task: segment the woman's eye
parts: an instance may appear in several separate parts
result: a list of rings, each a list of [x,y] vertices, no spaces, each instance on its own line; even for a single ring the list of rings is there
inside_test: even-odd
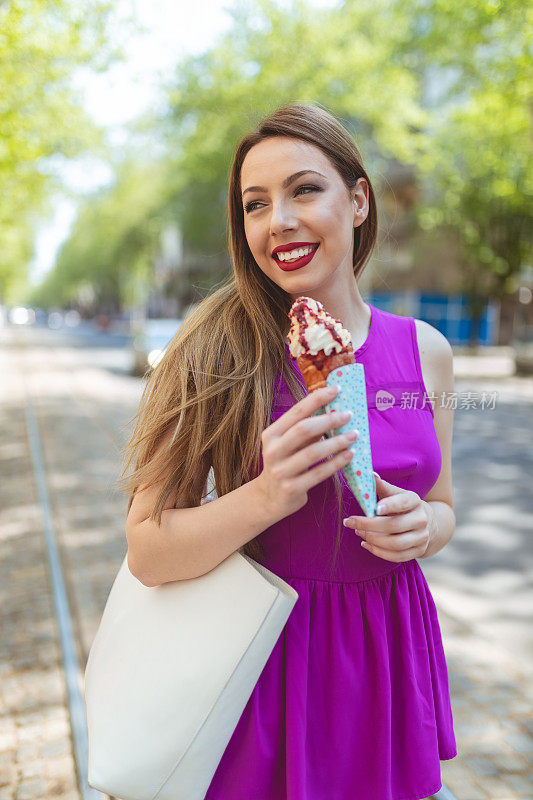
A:
[[[319,187],[312,185],[299,186],[295,193],[296,194],[302,190],[305,189],[309,189],[312,191],[320,191]]]
[[[254,210],[256,205],[257,205],[258,201],[254,201],[249,203],[245,206],[245,211],[248,213],[253,210]]]
[[[296,195],[302,192],[306,194],[308,193],[302,190],[321,191],[320,187],[313,185],[305,185],[298,187],[295,191],[295,195]],[[258,204],[261,205],[260,201],[252,201],[245,206],[245,210],[248,214],[251,211],[255,210],[255,208]]]

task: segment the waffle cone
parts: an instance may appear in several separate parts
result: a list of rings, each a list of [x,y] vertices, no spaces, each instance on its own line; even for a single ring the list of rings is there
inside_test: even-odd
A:
[[[324,350],[320,350],[316,355],[302,355],[297,358],[297,362],[309,392],[327,386],[327,377],[330,372],[339,367],[351,363],[355,363],[353,348],[345,349],[339,353],[325,354]]]

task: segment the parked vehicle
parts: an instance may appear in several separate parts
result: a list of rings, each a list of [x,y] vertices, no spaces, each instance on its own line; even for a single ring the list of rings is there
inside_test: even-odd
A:
[[[143,376],[151,371],[162,358],[169,343],[181,325],[182,319],[147,319],[142,328],[134,337],[132,341],[133,358],[132,375]]]

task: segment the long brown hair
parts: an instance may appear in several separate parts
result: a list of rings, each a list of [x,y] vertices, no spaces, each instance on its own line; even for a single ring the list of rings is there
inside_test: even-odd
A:
[[[163,481],[149,519],[160,525],[163,508],[173,490],[180,499],[179,507],[197,507],[206,496],[206,480],[212,466],[216,493],[220,497],[254,478],[259,472],[262,430],[269,425],[276,376],[280,369],[297,402],[307,394],[288,365],[285,347],[292,297],[264,274],[252,256],[245,234],[240,181],[243,159],[254,145],[273,136],[286,136],[299,139],[318,147],[331,161],[349,190],[364,176],[369,186],[369,212],[364,222],[354,229],[353,266],[355,278],[360,276],[372,252],[377,236],[377,211],[373,189],[354,140],[338,120],[322,108],[309,104],[289,104],[275,110],[238,143],[230,173],[228,202],[229,248],[234,272],[189,314],[168,346],[164,356],[147,379],[137,415],[134,431],[124,451],[124,467],[117,485],[130,494],[128,512],[137,488]],[[342,496],[338,473],[333,474],[338,507],[338,526],[334,562],[340,545]],[[239,550],[260,561],[263,552],[257,537]],[[153,455],[164,437],[170,437],[165,446]],[[126,475],[132,462],[135,470]]]

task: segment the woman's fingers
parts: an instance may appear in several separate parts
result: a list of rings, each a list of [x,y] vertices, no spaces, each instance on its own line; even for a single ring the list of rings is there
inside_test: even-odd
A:
[[[260,477],[268,496],[291,512],[300,507],[307,501],[307,490],[321,482],[346,465],[354,455],[350,448],[357,438],[359,432],[351,431],[333,435],[335,429],[347,424],[351,415],[337,411],[324,414],[315,414],[320,408],[333,400],[338,392],[337,387],[327,387],[312,392],[283,414],[262,432],[263,470]]]
[[[313,487],[326,479],[350,462],[354,454],[350,449],[344,449],[339,452],[329,459],[313,467],[300,475],[296,480],[302,490],[307,491]]]
[[[310,444],[297,452],[285,460],[286,467],[289,475],[296,475],[308,469],[318,462],[347,448],[351,447],[354,443],[357,437],[357,432],[349,432],[344,434],[340,434],[330,437],[326,437],[322,440]]]
[[[327,432],[335,430],[348,422],[349,416],[339,412],[332,412],[329,414],[309,417],[299,420],[290,427],[283,435],[278,438],[277,445],[278,451],[281,457],[288,457],[299,450],[324,436]]]
[[[377,535],[377,536],[401,534],[407,531],[421,528],[424,524],[423,519],[417,507],[416,509],[407,513],[388,516],[376,516],[360,521],[357,517],[353,518],[348,517],[345,526],[361,530],[367,536]]]

